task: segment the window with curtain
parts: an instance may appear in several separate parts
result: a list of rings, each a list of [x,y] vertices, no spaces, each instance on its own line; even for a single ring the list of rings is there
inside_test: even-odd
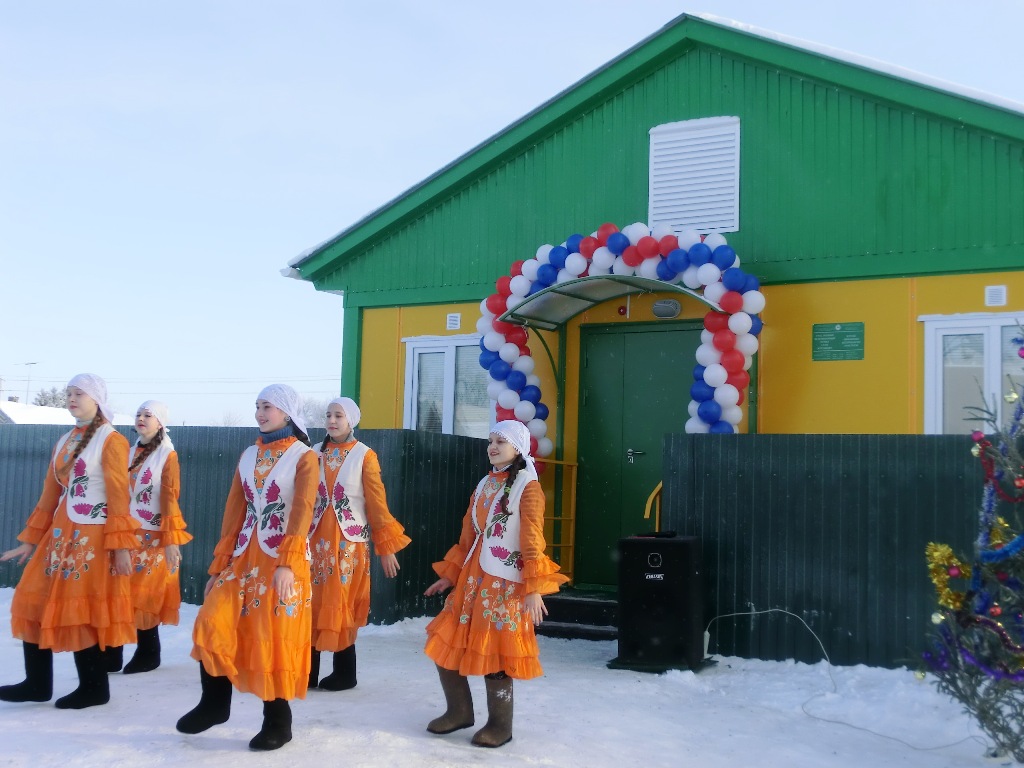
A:
[[[486,438],[493,422],[493,404],[487,394],[487,372],[479,366],[479,337],[475,335],[413,337],[402,340],[406,345],[406,382],[404,424],[405,428],[442,433]]]

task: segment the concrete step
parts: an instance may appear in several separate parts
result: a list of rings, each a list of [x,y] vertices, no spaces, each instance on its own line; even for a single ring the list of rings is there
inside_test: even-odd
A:
[[[608,625],[599,625],[552,621],[546,620],[536,628],[536,634],[548,637],[568,639],[599,640],[617,640],[618,631],[616,627]]]

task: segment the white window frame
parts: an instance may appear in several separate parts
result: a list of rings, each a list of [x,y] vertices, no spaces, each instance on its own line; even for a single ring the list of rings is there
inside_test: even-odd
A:
[[[658,224],[669,224],[677,233],[690,228],[702,233],[739,231],[740,225],[739,193],[740,167],[740,118],[736,116],[719,116],[662,124],[650,129],[649,180],[649,206],[648,221],[652,227]]]
[[[445,354],[442,397],[442,434],[452,434],[454,430],[456,357],[456,348],[464,346],[479,346],[481,336],[477,334],[461,334],[457,335],[430,335],[401,338],[406,347],[403,428],[415,430],[417,422],[418,384],[416,373],[418,369],[417,359],[420,354],[441,352]],[[492,407],[491,423],[493,427],[494,416]]]
[[[1005,327],[1024,323],[1024,311],[997,313],[968,313],[953,315],[922,315],[917,319],[924,324],[924,434],[941,434],[943,411],[943,372],[942,339],[947,335],[980,334],[984,336],[984,364],[982,388],[985,399],[985,407],[995,406],[1000,425],[1004,418],[1002,407],[1005,386],[1001,380],[1002,370],[1001,330]]]

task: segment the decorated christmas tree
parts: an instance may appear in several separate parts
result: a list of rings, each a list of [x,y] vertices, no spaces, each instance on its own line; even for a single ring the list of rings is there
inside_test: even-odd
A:
[[[1024,531],[1020,513],[1024,511],[1024,400],[1020,386],[1012,386],[1003,399],[1013,407],[1012,418],[1000,426],[994,409],[972,408],[974,418],[989,425],[989,435],[980,429],[972,433],[972,454],[978,458],[985,473],[974,552],[968,557],[958,557],[947,544],[930,543],[925,550],[929,571],[937,593],[939,607],[932,616],[933,628],[931,649],[923,655],[926,665],[937,679],[938,688],[959,701],[996,745],[995,753],[1009,755],[1024,764]],[[1024,331],[1012,340],[1020,357],[1024,359]]]

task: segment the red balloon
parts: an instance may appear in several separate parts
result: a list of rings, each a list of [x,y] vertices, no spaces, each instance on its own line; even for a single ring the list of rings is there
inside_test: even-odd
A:
[[[651,258],[659,254],[659,242],[650,236],[644,236],[639,239],[636,246],[640,253],[645,258]]]
[[[506,335],[514,330],[514,329],[520,327],[511,323],[495,319],[492,322],[492,326],[495,331],[503,335]]]
[[[748,372],[742,369],[742,364],[740,370],[734,372],[730,371],[726,383],[730,384],[737,388],[741,394],[746,390],[750,382],[750,377]]]
[[[540,475],[546,471],[547,465],[544,461],[535,461],[535,466],[537,474]]]
[[[622,256],[623,261],[630,267],[637,267],[643,262],[644,258],[636,246],[630,245],[623,251]]]
[[[520,345],[525,344],[528,337],[526,329],[521,326],[513,326],[512,329],[505,333],[506,341]]]
[[[517,276],[522,274],[522,268],[524,261],[522,260],[516,260],[511,264],[510,271],[510,276]]]
[[[726,313],[733,314],[742,310],[743,304],[743,298],[741,294],[735,291],[727,291],[719,301],[719,304]]]
[[[538,447],[538,442],[537,438],[531,435],[530,440],[530,451],[531,455],[536,455]]]
[[[704,328],[713,333],[720,330],[728,329],[728,325],[729,315],[715,311],[708,311],[704,318]]]
[[[579,246],[579,250],[580,254],[589,259],[600,245],[597,238],[589,236],[582,239]]]
[[[668,235],[658,240],[660,255],[667,257],[672,251],[678,248],[678,238],[674,235]]]
[[[507,308],[505,296],[504,297],[499,294],[491,294],[486,300],[486,306],[491,313],[495,315],[499,315],[505,312]]]
[[[497,405],[496,410],[496,417],[498,421],[511,420],[515,418],[514,410],[503,408]]]
[[[738,372],[743,372],[743,367],[745,360],[743,353],[738,350],[733,348],[722,351],[720,363],[726,370],[730,374],[734,374]]]
[[[525,343],[519,345],[520,356],[531,356],[531,352],[529,347]]]
[[[496,284],[497,292],[502,296],[507,297],[511,295],[511,290],[510,286],[511,276],[502,276],[497,279]]]
[[[617,226],[611,222],[605,223],[600,226],[597,231],[598,235],[598,242],[599,246],[605,245],[609,236],[614,233],[619,231]]]
[[[745,390],[743,389],[739,389],[739,394],[737,402],[737,405],[741,405],[744,402],[745,398]]]
[[[723,352],[734,348],[736,340],[736,334],[726,328],[713,332],[712,344],[717,349]]]

